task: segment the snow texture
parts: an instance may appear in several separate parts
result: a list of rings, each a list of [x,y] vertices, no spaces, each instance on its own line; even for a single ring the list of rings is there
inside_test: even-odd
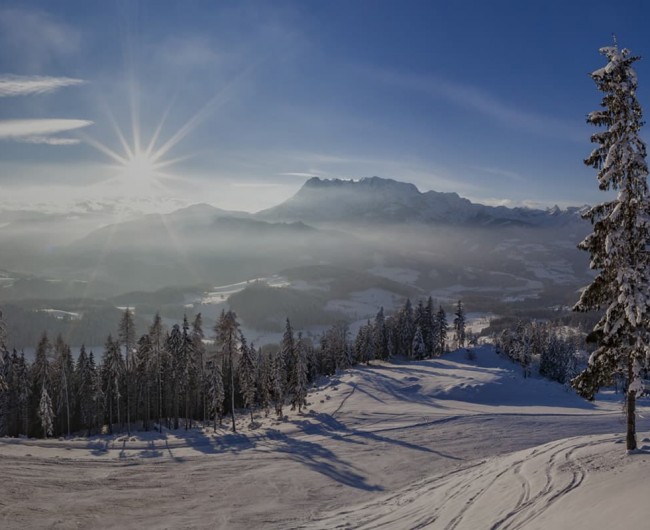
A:
[[[315,528],[519,528],[523,529],[568,528],[575,530],[606,528],[644,528],[650,516],[650,507],[644,501],[650,458],[643,450],[629,455],[624,451],[619,396],[600,394],[597,403],[588,403],[560,385],[539,378],[522,379],[519,369],[484,346],[470,362],[462,351],[433,360],[392,364],[377,362],[320,382],[308,395],[306,413],[300,414],[286,407],[283,421],[257,414],[254,428],[243,410],[238,415],[238,434],[211,428],[57,440],[0,439],[0,464],[2,468],[0,524],[3,528]],[[650,420],[639,419],[639,430],[649,430]],[[645,397],[639,403],[642,414],[648,411]]]

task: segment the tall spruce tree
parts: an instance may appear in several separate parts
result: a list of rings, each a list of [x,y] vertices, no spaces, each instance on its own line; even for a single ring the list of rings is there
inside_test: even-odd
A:
[[[585,397],[591,400],[602,385],[607,384],[617,372],[626,378],[627,450],[636,450],[636,396],[642,389],[640,374],[650,343],[648,324],[650,320],[650,260],[648,254],[650,234],[650,205],[647,182],[646,146],[639,135],[642,124],[642,110],[636,97],[637,76],[632,66],[640,57],[631,55],[628,49],[619,49],[615,41],[614,45],[601,48],[599,52],[607,58],[607,65],[590,74],[599,90],[604,93],[600,109],[589,114],[586,122],[605,129],[593,134],[590,140],[597,146],[585,160],[585,164],[598,170],[597,178],[601,191],[615,190],[617,197],[592,207],[582,215],[593,224],[593,231],[580,243],[579,248],[588,251],[591,257],[590,267],[599,271],[595,279],[583,292],[574,309],[581,311],[604,309],[605,313],[593,329],[599,339],[598,347],[589,358],[588,367],[572,381],[574,388]]]
[[[215,325],[216,339],[218,350],[228,365],[228,373],[230,400],[230,407],[232,423],[232,430],[236,433],[235,412],[234,414],[235,402],[234,366],[235,356],[238,350],[239,330],[239,325],[234,312],[229,310],[228,312],[222,311],[219,319]]]
[[[214,423],[214,430],[216,433],[217,425],[217,421],[221,426],[224,409],[225,392],[223,382],[223,377],[220,365],[216,358],[207,361],[206,368],[207,369],[206,392],[208,408],[209,412],[213,419]]]
[[[300,414],[302,407],[306,404],[307,386],[307,368],[305,346],[301,331],[299,331],[296,346],[296,357],[292,373],[290,379],[290,390],[292,409],[298,408]]]
[[[130,436],[131,430],[131,411],[132,375],[133,371],[132,360],[136,344],[135,333],[135,328],[133,316],[133,312],[127,307],[124,312],[120,321],[119,326],[118,338],[120,346],[124,347],[124,375],[125,385],[127,432]]]
[[[464,348],[466,340],[466,332],[465,328],[466,324],[465,311],[461,300],[458,300],[453,324],[454,328],[454,341],[457,348]]]
[[[239,366],[239,385],[245,407],[249,409],[251,421],[251,427],[254,423],[253,412],[255,397],[257,390],[256,386],[257,380],[257,369],[254,356],[255,352],[253,343],[249,347],[243,334],[240,334],[240,354],[241,354]]]
[[[448,325],[447,321],[446,314],[441,304],[435,316],[436,343],[434,344],[435,348],[435,353],[439,356],[445,352],[446,346],[448,329]]]
[[[42,431],[45,438],[53,435],[53,429],[54,415],[51,398],[45,386],[42,387],[38,411],[38,415],[41,422]]]

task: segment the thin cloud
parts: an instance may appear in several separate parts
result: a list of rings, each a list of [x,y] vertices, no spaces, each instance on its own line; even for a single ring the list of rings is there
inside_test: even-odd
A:
[[[34,76],[0,75],[0,97],[9,97],[45,94],[66,87],[83,84],[87,81],[80,79],[64,77]]]
[[[301,178],[306,178],[319,177],[323,174],[321,173],[316,173],[296,172],[286,172],[282,173],[278,173],[279,176],[293,176]]]
[[[26,119],[24,120],[10,120],[0,121],[0,139],[22,141],[29,141],[30,138],[47,138],[57,133],[79,129],[93,124],[93,121],[73,119]],[[31,143],[45,143],[37,141]]]
[[[72,145],[76,145],[81,143],[79,139],[71,138],[54,137],[42,136],[29,136],[25,137],[14,137],[14,140],[24,143],[37,144],[43,144],[61,146]]]

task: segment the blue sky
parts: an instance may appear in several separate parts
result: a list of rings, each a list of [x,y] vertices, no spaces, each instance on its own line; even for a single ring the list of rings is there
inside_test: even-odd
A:
[[[358,178],[376,175],[412,182],[422,190],[454,191],[473,200],[495,204],[548,206],[591,203],[602,199],[593,171],[581,163],[591,149],[585,115],[599,105],[600,97],[587,73],[604,64],[597,48],[609,44],[614,31],[620,44],[649,59],[637,63],[640,104],[650,109],[650,38],[646,34],[650,9],[644,1],[490,1],[305,1],[243,2],[65,1],[55,2],[3,2],[0,12],[0,200],[4,206],[126,196],[172,198],[181,203],[205,201],[221,207],[254,211],[277,203],[294,193],[309,176]],[[152,152],[133,165],[127,150],[136,155],[136,128],[142,154],[164,118]],[[158,151],[157,167],[149,159]]]

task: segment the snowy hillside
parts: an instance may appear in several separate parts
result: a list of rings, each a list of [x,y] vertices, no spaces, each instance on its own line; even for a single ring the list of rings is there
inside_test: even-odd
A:
[[[353,369],[312,389],[306,414],[287,410],[284,422],[256,414],[254,429],[243,412],[238,415],[238,434],[210,428],[172,431],[62,440],[0,439],[0,464],[3,470],[0,515],[3,528],[339,528],[570,528],[574,530],[618,527],[624,512],[626,527],[642,528],[650,518],[650,508],[640,500],[650,464],[650,454],[626,455],[621,444],[623,427],[618,396],[604,393],[596,403],[587,403],[556,383],[534,378],[524,380],[518,367],[496,356],[488,346],[477,351],[477,361],[468,361],[461,351],[438,359],[408,363],[379,363]],[[639,431],[648,431],[647,401],[640,401]]]

